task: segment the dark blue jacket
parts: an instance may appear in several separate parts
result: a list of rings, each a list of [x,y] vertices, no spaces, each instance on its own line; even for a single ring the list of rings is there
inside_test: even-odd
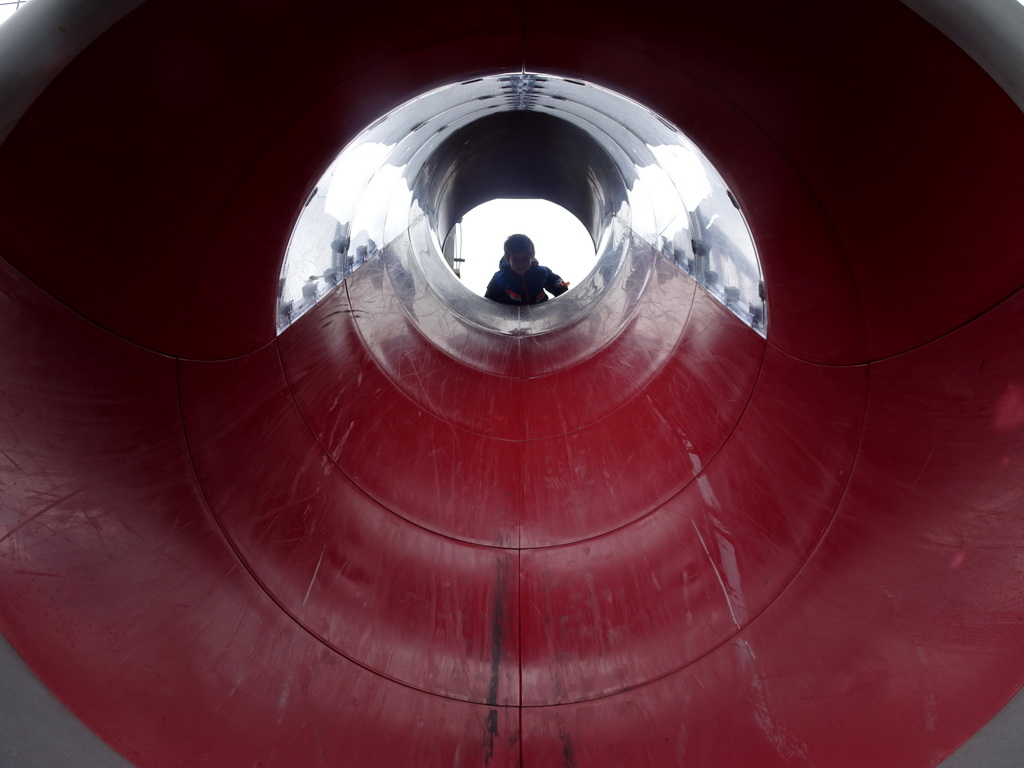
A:
[[[548,268],[540,265],[535,262],[525,274],[521,276],[512,270],[508,263],[503,258],[499,265],[500,269],[494,275],[488,285],[485,294],[486,298],[502,303],[515,305],[540,303],[549,299],[546,291],[557,297],[568,290],[568,284]]]

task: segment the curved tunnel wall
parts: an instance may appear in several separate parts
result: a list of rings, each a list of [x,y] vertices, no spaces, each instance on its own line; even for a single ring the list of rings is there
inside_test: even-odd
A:
[[[601,199],[597,190],[623,188],[623,181],[609,159],[600,166],[592,161],[604,152],[589,135],[567,122],[541,113],[524,111],[497,113],[473,122],[455,133],[433,153],[433,161],[422,172],[427,176],[425,196],[442,201],[441,209],[433,212],[438,232],[447,235],[464,214],[489,200],[512,197],[543,197],[566,209],[582,222],[595,243],[607,218],[617,212],[626,197],[624,188],[612,199]],[[451,169],[441,178],[434,178],[435,169]],[[588,168],[589,174],[581,173],[580,168]]]
[[[0,630],[40,677],[101,738],[136,765],[746,765],[936,765],[1014,694],[1021,681],[1019,522],[1023,360],[1014,342],[1020,319],[1021,112],[961,50],[901,5],[875,1],[841,17],[799,2],[780,9],[659,8],[658,23],[624,27],[610,8],[452,7],[438,35],[435,10],[388,19],[386,39],[355,34],[337,46],[335,31],[379,28],[379,12],[310,3],[219,5],[199,20],[180,7],[148,1],[94,42],[40,95],[0,147],[4,314]],[[643,102],[682,128],[710,156],[738,196],[760,249],[772,308],[768,340],[757,337],[655,254],[632,248],[637,300],[626,329],[580,361],[551,366],[574,341],[568,331],[523,338],[469,330],[461,358],[428,344],[393,278],[424,234],[414,229],[277,339],[273,308],[282,251],[308,186],[345,140],[392,106],[441,83],[522,66],[598,82]],[[550,407],[547,420],[515,418]]]

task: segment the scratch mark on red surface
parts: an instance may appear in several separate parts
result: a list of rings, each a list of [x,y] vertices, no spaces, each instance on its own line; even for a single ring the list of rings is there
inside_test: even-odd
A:
[[[322,550],[306,593],[303,600],[303,606],[305,606],[307,602],[313,586],[315,583],[323,558],[326,547],[324,546]]]
[[[729,594],[729,591],[709,550],[695,522],[691,521],[694,529],[716,576],[720,585],[732,618],[737,628],[742,628],[733,607],[732,601]]]
[[[50,503],[37,512],[26,518],[20,523],[15,526],[0,538],[0,543],[4,542],[26,526],[44,515],[55,507],[80,493],[79,489]]]
[[[9,454],[2,450],[0,450],[0,455],[1,455],[8,460],[14,469],[20,469],[20,466],[17,461],[14,460]]]

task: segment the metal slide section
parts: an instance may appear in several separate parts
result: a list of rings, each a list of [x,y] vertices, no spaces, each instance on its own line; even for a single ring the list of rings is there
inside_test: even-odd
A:
[[[1013,101],[960,49],[900,4],[878,0],[839,15],[813,4],[665,7],[655,23],[625,25],[612,7],[452,6],[442,22],[432,7],[399,15],[308,0],[279,4],[221,2],[198,17],[179,4],[148,0],[91,44],[34,100],[0,148],[0,631],[48,689],[113,751],[96,766],[622,766],[937,766],[995,714],[1024,680],[1020,557],[1024,406],[1019,202],[1024,198],[1023,118]],[[647,104],[692,136],[734,189],[759,247],[772,311],[764,339],[628,230],[608,225],[616,285],[568,322],[548,323],[571,294],[489,327],[453,311],[420,255],[430,235],[420,219],[278,337],[274,321],[278,277],[291,226],[332,154],[379,115],[435,85],[521,65],[531,69],[596,81]],[[72,763],[31,751],[58,727],[47,721],[0,746],[20,765]]]

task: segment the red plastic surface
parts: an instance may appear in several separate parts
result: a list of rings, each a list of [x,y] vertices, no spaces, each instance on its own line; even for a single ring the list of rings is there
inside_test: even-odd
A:
[[[934,766],[989,718],[1024,681],[1020,556],[1024,411],[1019,203],[1024,195],[1024,117],[968,57],[897,2],[867,2],[838,12],[814,3],[667,4],[640,21],[599,3],[422,6],[411,11],[315,2],[220,2],[200,16],[183,4],[150,0],[87,49],[36,102],[0,149],[0,630],[53,691],[96,732],[141,768],[168,766],[758,766]],[[632,324],[607,344],[586,338],[584,324],[539,338],[468,334],[458,354],[433,347],[370,264],[277,339],[273,309],[282,249],[312,181],[347,139],[386,110],[429,87],[524,65],[605,84],[652,107],[695,139],[723,172],[743,206],[762,257],[770,302],[768,341],[759,338],[669,264],[656,260]],[[547,421],[515,417],[551,406]],[[589,350],[551,365],[565,348]]]

